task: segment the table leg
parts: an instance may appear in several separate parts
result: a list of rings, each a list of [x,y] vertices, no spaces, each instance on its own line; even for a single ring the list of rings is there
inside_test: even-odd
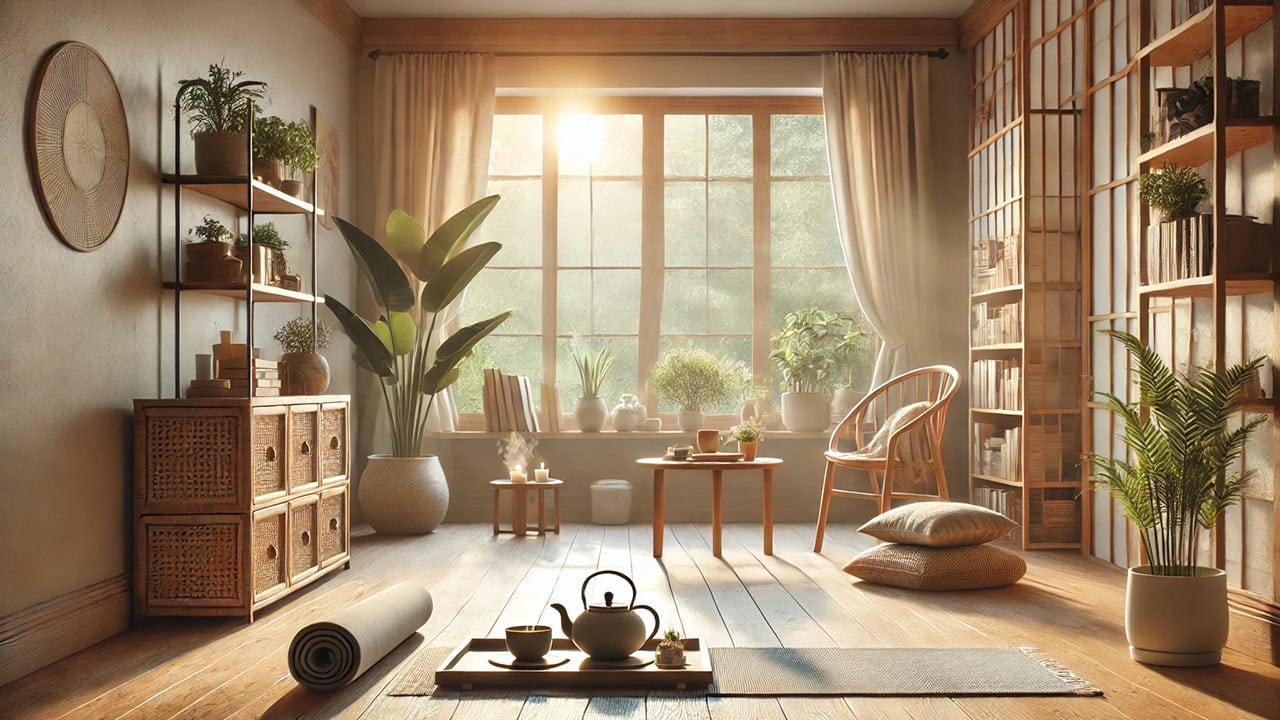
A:
[[[715,557],[722,557],[722,506],[723,484],[723,474],[721,470],[713,470],[713,498],[712,521],[712,550]]]
[[[773,555],[773,470],[770,466],[763,469],[763,547],[765,555]]]
[[[558,536],[560,532],[560,488],[558,487],[552,488],[554,508],[554,531]]]
[[[493,535],[496,536],[500,533],[500,526],[499,522],[500,516],[500,502],[501,488],[497,487],[494,487],[493,492]]]
[[[513,508],[513,532],[518,535],[525,536],[527,529],[527,509],[528,491],[525,487],[513,488],[514,505]]]
[[[653,476],[653,557],[658,558],[662,557],[663,549],[664,523],[664,470],[660,468],[655,468]]]
[[[546,535],[545,510],[545,489],[540,487],[535,491],[537,492],[538,512],[538,535]]]

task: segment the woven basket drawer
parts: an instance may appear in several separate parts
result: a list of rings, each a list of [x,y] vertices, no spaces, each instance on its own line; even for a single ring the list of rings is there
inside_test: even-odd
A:
[[[289,502],[289,536],[288,540],[289,552],[288,560],[290,580],[296,581],[319,569],[319,519],[318,514],[319,496],[314,494]]]
[[[348,552],[348,520],[349,514],[348,487],[344,486],[327,490],[321,493],[319,503],[319,550],[321,567],[325,567],[345,557]]]
[[[253,590],[255,602],[282,590],[287,587],[288,575],[286,569],[286,549],[288,541],[288,503],[283,503],[259,511],[253,515],[253,540],[252,561],[254,585]]]
[[[319,431],[320,477],[323,482],[333,482],[347,479],[347,450],[348,444],[347,407],[345,403],[324,405],[320,412]]]
[[[249,499],[248,469],[243,450],[247,437],[247,428],[241,407],[141,406],[135,412],[135,511],[140,514],[180,513],[184,512],[207,513],[232,512],[242,509]]]
[[[286,421],[286,407],[256,407],[253,414],[254,428],[252,458],[253,491],[255,503],[260,502],[273,496],[286,494],[288,490],[285,473]]]
[[[317,461],[318,405],[296,405],[289,408],[288,478],[290,492],[296,492],[318,482]]]
[[[243,569],[247,539],[245,515],[156,515],[140,517],[137,529],[137,554],[135,572],[135,604],[140,613],[200,614],[200,608],[209,610],[247,608],[247,589]]]

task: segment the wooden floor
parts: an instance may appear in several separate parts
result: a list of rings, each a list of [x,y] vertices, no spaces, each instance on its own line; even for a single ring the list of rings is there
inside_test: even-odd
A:
[[[1280,669],[1228,651],[1222,666],[1203,670],[1154,669],[1129,660],[1122,631],[1123,573],[1072,553],[1029,553],[1029,574],[1017,586],[993,591],[929,594],[856,584],[838,566],[870,542],[845,526],[831,526],[824,555],[811,553],[812,525],[778,525],[773,558],[762,555],[758,525],[727,525],[723,561],[711,557],[708,526],[669,525],[662,561],[652,558],[650,527],[566,526],[560,537],[494,538],[488,525],[449,525],[426,537],[404,538],[370,535],[354,540],[352,569],[335,575],[262,615],[251,626],[232,620],[180,619],[152,621],[0,689],[0,718],[442,718],[492,720],[587,718],[793,718],[872,718],[1032,720],[1043,718],[1280,718]],[[428,697],[389,697],[383,692],[415,648],[452,646],[472,636],[500,635],[505,626],[553,618],[544,608],[554,599],[577,608],[581,580],[595,568],[621,569],[636,578],[641,601],[656,607],[664,621],[713,646],[1035,646],[1105,691],[1106,698],[694,698],[664,692],[632,697],[555,697],[514,693],[482,693]],[[287,671],[286,648],[295,631],[323,615],[404,579],[430,587],[436,611],[420,633],[347,689],[328,695],[308,694],[296,685]]]

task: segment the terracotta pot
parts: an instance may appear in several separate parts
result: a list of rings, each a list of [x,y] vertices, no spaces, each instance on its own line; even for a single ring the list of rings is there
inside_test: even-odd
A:
[[[199,175],[244,177],[248,175],[248,166],[246,150],[246,133],[205,132],[194,135],[196,173]]]
[[[743,459],[747,461],[753,461],[757,458],[758,442],[739,442],[738,444],[740,452],[743,454]]]
[[[314,352],[292,352],[281,355],[283,395],[322,395],[330,383],[330,371],[326,360],[321,354]]]
[[[832,396],[828,393],[802,393],[788,392],[782,394],[782,420],[788,431],[796,432],[818,432],[826,430],[831,425],[831,406]]]
[[[449,489],[438,456],[399,458],[386,455],[371,455],[359,482],[358,494],[364,518],[376,531],[391,534],[424,534],[432,532],[444,519],[449,503]]]
[[[1152,576],[1150,566],[1139,566],[1129,569],[1126,589],[1125,630],[1132,658],[1142,663],[1165,666],[1200,667],[1218,664],[1228,636],[1229,618],[1225,570],[1213,568],[1196,568],[1196,576]]]
[[[232,255],[232,247],[231,243],[213,242],[200,242],[186,244],[187,260],[184,280],[188,282],[237,282],[240,278],[242,262]]]
[[[575,410],[575,419],[581,432],[599,432],[604,426],[609,414],[603,398],[596,397],[592,398],[579,398]]]
[[[703,413],[699,411],[682,411],[678,413],[678,423],[681,430],[686,432],[699,430],[702,426],[704,418]]]
[[[304,185],[302,181],[296,180],[282,180],[279,187],[280,191],[299,199],[303,199],[303,193]]]
[[[275,188],[280,188],[283,168],[282,163],[278,160],[266,160],[260,159],[254,161],[253,168],[254,175],[259,178],[263,182]]]

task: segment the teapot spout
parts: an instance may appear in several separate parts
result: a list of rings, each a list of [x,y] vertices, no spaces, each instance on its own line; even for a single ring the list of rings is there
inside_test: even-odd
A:
[[[567,638],[572,638],[573,621],[569,616],[567,609],[562,605],[558,603],[553,603],[549,606],[560,614],[562,631]]]

